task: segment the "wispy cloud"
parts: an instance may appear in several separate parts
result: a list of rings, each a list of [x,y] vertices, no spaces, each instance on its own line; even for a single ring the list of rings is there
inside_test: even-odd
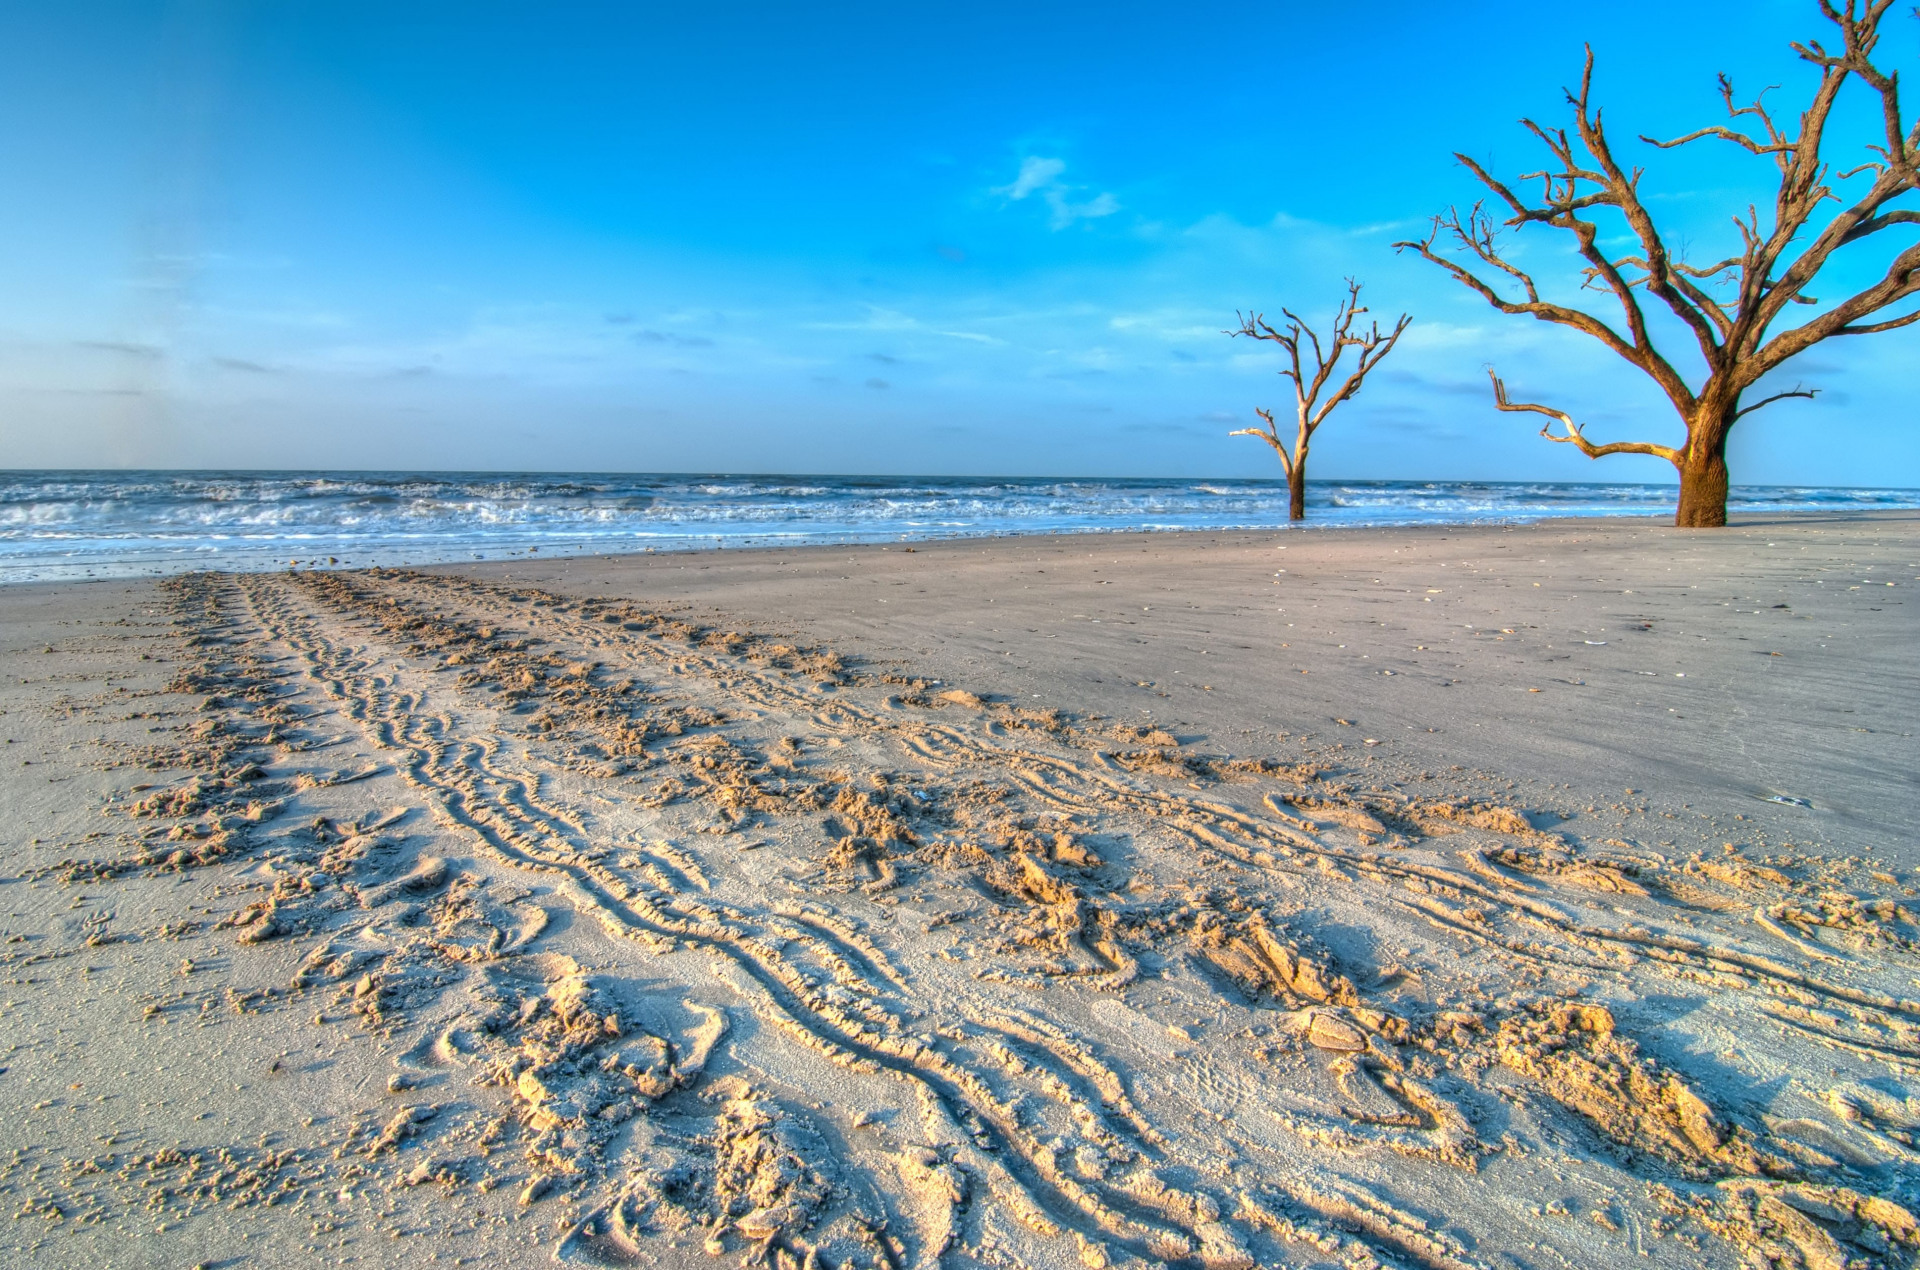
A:
[[[856,321],[818,321],[800,324],[807,329],[826,331],[861,331],[916,332],[954,339],[987,344],[1002,344],[1002,340],[990,335],[978,332],[930,327],[918,319],[896,310],[869,305],[866,318]]]
[[[631,338],[640,343],[663,343],[683,347],[712,347],[714,343],[713,339],[703,336],[690,336],[672,332],[664,332],[648,329],[637,333]]]
[[[216,356],[211,359],[214,365],[222,370],[253,374],[266,374],[270,375],[280,373],[272,367],[251,360],[221,356]]]
[[[1115,313],[1107,322],[1110,329],[1171,341],[1182,340],[1217,340],[1222,334],[1222,328],[1225,324],[1216,311],[1203,311],[1184,306],[1169,307],[1140,311]]]
[[[1077,221],[1104,218],[1120,210],[1120,204],[1110,192],[1101,192],[1087,200],[1076,202],[1073,197],[1084,188],[1070,185],[1061,180],[1066,168],[1065,160],[1039,156],[1029,156],[1023,160],[1015,180],[1006,186],[996,187],[989,191],[1012,201],[1023,201],[1038,194],[1050,210],[1050,226],[1057,231],[1067,228]]]
[[[1001,194],[1012,200],[1022,200],[1034,193],[1057,186],[1066,166],[1062,159],[1031,156],[1023,160],[1017,179],[1008,186],[996,188],[993,192]]]
[[[157,359],[164,356],[165,350],[157,345],[118,341],[96,340],[81,340],[73,342],[75,347],[89,350],[113,353],[143,359]]]

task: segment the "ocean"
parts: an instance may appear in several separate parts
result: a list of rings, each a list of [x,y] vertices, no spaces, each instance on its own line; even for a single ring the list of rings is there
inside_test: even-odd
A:
[[[1287,527],[1283,481],[1166,479],[304,472],[0,471],[0,583],[164,575],[188,570],[419,564],[522,557],[1033,534]],[[1635,484],[1355,481],[1312,483],[1305,531],[1326,527],[1523,522],[1551,517],[1671,515],[1673,487]],[[1920,508],[1920,490],[1738,486],[1730,500],[1734,512],[1806,512]]]

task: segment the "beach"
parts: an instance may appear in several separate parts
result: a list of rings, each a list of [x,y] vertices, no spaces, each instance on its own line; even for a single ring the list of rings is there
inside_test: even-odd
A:
[[[1747,514],[1724,532],[1681,532],[1643,518],[1314,530],[1094,534],[717,550],[9,586],[0,595],[6,1053],[0,1179],[13,1210],[0,1261],[49,1265],[592,1264],[843,1266],[1903,1264],[1920,1242],[1908,1189],[1920,1116],[1915,937],[1920,515],[1887,511],[1844,515]]]
[[[472,568],[468,576],[517,579],[583,596],[610,591],[687,604],[703,622],[747,621],[991,692],[1134,720],[1146,716],[1228,748],[1276,745],[1278,735],[1353,748],[1376,738],[1379,760],[1444,771],[1459,764],[1532,785],[1542,799],[1561,784],[1618,795],[1631,786],[1671,806],[1727,804],[1752,817],[1770,812],[1746,804],[1774,795],[1810,797],[1822,811],[1822,831],[1851,833],[1880,851],[1912,850],[1907,810],[1916,802],[1914,612],[1903,601],[1920,574],[1913,516],[1760,518],[1723,534],[1676,535],[1660,523],[1595,521],[1526,526],[1436,526],[1388,531],[1076,536],[802,551],[674,553]],[[1779,832],[1804,832],[1809,818],[1778,814]]]

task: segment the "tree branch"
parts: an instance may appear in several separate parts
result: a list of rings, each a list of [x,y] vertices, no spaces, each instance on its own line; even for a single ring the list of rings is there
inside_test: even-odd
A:
[[[1284,473],[1291,479],[1294,461],[1285,444],[1279,437],[1272,412],[1263,408],[1256,408],[1255,413],[1267,423],[1266,429],[1250,428],[1231,431],[1228,436],[1237,436],[1244,435],[1257,437],[1267,442],[1274,450],[1281,460]]]
[[[1867,325],[1852,325],[1841,327],[1832,333],[1836,336],[1843,336],[1878,333],[1908,326],[1920,320],[1920,309],[1901,317]]]
[[[1682,464],[1682,452],[1678,449],[1647,442],[1616,442],[1596,446],[1585,437],[1578,424],[1565,412],[1537,403],[1514,402],[1510,400],[1504,382],[1490,368],[1488,372],[1495,394],[1496,408],[1504,412],[1542,414],[1565,425],[1567,435],[1553,435],[1551,422],[1540,429],[1540,436],[1552,441],[1573,444],[1590,458],[1599,458],[1614,454],[1631,453],[1661,457],[1678,466]]]
[[[1540,300],[1533,278],[1491,250],[1492,234],[1488,231],[1484,248],[1477,247],[1461,224],[1457,210],[1434,219],[1427,238],[1393,243],[1394,250],[1411,250],[1447,271],[1457,280],[1483,297],[1494,308],[1510,315],[1530,315],[1539,320],[1573,328],[1596,339],[1636,366],[1642,366],[1642,352],[1605,322],[1581,310]],[[1530,298],[1523,302],[1507,300],[1494,286],[1434,249],[1433,243],[1444,229],[1451,229],[1459,240],[1482,260],[1520,280]],[[1478,215],[1478,204],[1470,215]]]
[[[1828,337],[1846,334],[1867,334],[1902,327],[1914,320],[1911,315],[1882,322],[1861,322],[1890,306],[1920,294],[1920,245],[1915,245],[1896,257],[1879,283],[1843,301],[1799,327],[1781,333],[1751,353],[1742,367],[1742,387],[1749,385],[1769,371]]]
[[[1762,408],[1777,401],[1796,398],[1812,400],[1816,397],[1819,390],[1805,388],[1797,385],[1794,389],[1770,395],[1757,402],[1743,407],[1735,413],[1734,418],[1737,419]]]

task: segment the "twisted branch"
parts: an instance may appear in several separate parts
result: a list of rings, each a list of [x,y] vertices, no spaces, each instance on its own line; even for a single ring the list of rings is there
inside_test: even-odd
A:
[[[1552,433],[1552,421],[1542,427],[1539,435],[1551,441],[1572,444],[1588,457],[1595,459],[1614,454],[1643,454],[1664,458],[1679,468],[1683,455],[1680,449],[1647,442],[1616,442],[1596,446],[1586,438],[1577,422],[1567,413],[1543,404],[1511,401],[1501,378],[1490,367],[1488,372],[1494,392],[1497,409],[1504,412],[1541,414],[1558,421],[1566,427],[1566,436]]]

